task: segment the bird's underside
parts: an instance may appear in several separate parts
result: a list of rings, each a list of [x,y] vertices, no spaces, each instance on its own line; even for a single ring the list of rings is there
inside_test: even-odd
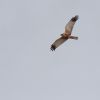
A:
[[[68,23],[68,25],[67,23],[65,27],[65,31],[62,35],[61,33],[61,37],[56,40],[51,46],[51,50],[53,51],[54,50],[62,44],[67,40],[69,39],[73,39],[77,40],[79,38],[75,36],[73,36],[71,35],[73,27],[75,23],[78,19],[78,15],[76,15],[76,16],[71,18],[71,19]]]

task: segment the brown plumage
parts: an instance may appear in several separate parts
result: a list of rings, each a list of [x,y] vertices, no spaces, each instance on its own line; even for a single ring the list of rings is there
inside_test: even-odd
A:
[[[65,31],[62,35],[61,33],[61,37],[56,40],[51,46],[51,50],[53,51],[54,50],[67,40],[69,39],[73,39],[77,40],[79,38],[75,36],[71,36],[72,30],[76,21],[78,20],[78,15],[76,15],[76,16],[71,18],[71,19],[68,23],[68,25],[67,23],[65,27]]]

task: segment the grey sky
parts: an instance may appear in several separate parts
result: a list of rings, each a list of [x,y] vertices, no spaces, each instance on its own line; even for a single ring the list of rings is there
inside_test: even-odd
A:
[[[100,6],[100,0],[0,0],[0,100],[100,100],[100,30],[99,26],[100,22],[100,16],[99,12]],[[74,15],[79,15],[79,19],[75,25],[73,31],[73,35],[78,36],[79,40],[77,41],[73,40],[69,40],[62,45],[53,52],[50,51],[50,46],[59,36],[64,30],[65,24],[69,21],[71,17],[76,16]]]

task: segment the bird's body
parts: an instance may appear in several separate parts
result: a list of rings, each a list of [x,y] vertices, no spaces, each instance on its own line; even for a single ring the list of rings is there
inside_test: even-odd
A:
[[[73,36],[71,35],[72,31],[73,28],[75,23],[78,19],[78,15],[76,15],[76,16],[71,18],[71,19],[68,23],[68,25],[67,23],[65,27],[65,31],[62,35],[61,33],[61,37],[54,42],[51,46],[51,50],[53,51],[54,50],[67,40],[69,39],[73,39],[77,40],[79,38],[75,36]]]

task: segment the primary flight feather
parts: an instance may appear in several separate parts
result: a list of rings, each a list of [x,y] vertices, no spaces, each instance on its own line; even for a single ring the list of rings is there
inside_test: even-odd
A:
[[[53,51],[54,50],[67,40],[69,39],[73,39],[77,40],[79,38],[75,36],[73,36],[71,35],[72,31],[73,28],[75,23],[78,19],[79,18],[77,14],[74,18],[73,16],[70,21],[66,24],[65,29],[65,31],[62,35],[61,33],[61,37],[56,40],[51,46],[51,50]]]

